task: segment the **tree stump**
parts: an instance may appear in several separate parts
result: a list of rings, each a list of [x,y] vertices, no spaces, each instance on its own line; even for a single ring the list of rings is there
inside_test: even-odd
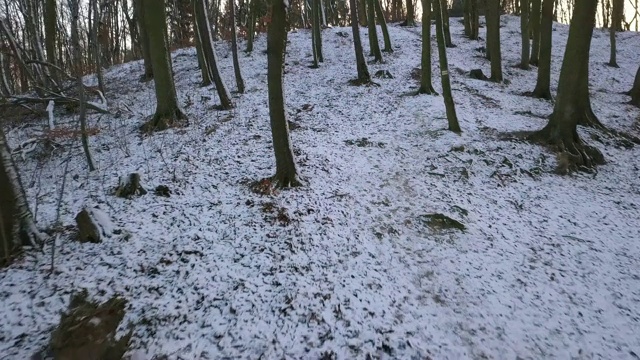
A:
[[[141,196],[146,194],[147,192],[140,184],[140,175],[137,173],[132,173],[127,176],[120,177],[118,186],[115,191],[115,196],[123,198],[129,198],[134,195],[138,195]]]

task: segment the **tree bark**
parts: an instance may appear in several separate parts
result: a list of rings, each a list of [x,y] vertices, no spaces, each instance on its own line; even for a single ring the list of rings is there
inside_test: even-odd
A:
[[[242,76],[238,57],[237,42],[236,19],[235,4],[235,0],[230,0],[230,11],[231,33],[231,39],[232,53],[234,69],[234,73],[236,81],[237,89],[239,93],[244,93],[245,89],[244,81]]]
[[[376,62],[383,62],[382,53],[379,46],[377,33],[377,29],[375,21],[375,2],[379,0],[365,0],[367,1],[368,25],[368,32],[371,54],[374,58]]]
[[[356,81],[361,84],[369,83],[371,81],[370,76],[363,52],[362,47],[359,29],[358,16],[358,10],[356,0],[350,0],[350,6],[351,22],[353,37],[355,54],[356,58],[357,72],[358,76]]]
[[[13,258],[19,251],[22,245],[30,244],[34,246],[42,245],[44,239],[42,235],[38,230],[35,225],[32,214],[28,206],[25,193],[16,167],[14,162],[2,127],[0,127],[0,266],[4,266],[9,264]]]
[[[529,14],[530,0],[520,0],[521,4],[520,8],[521,26],[521,39],[522,43],[520,68],[524,70],[528,70],[530,68],[529,64],[530,56],[530,46],[529,23]]]
[[[198,35],[203,52],[203,59],[209,71],[209,75],[215,85],[217,93],[221,103],[220,107],[223,109],[231,109],[233,106],[225,85],[221,77],[217,64],[217,59],[210,30],[210,24],[206,12],[206,8],[204,4],[204,0],[193,0]]]
[[[449,130],[460,134],[461,129],[458,121],[454,102],[452,97],[446,50],[443,25],[444,19],[442,2],[447,0],[434,0],[433,5],[433,11],[436,18],[436,35],[438,44],[439,58],[441,73],[441,78],[443,91],[443,95],[448,122],[448,126]]]
[[[489,44],[488,52],[490,53],[491,69],[491,80],[495,82],[502,82],[503,80],[501,58],[500,27],[500,0],[488,0],[487,3],[486,15],[487,37]]]
[[[146,19],[146,15],[147,11],[144,6],[144,0],[133,0],[134,7],[136,12],[138,16],[138,23],[139,27],[138,31],[140,36],[140,43],[141,51],[143,56],[144,68],[144,72],[140,79],[141,81],[145,82],[153,79],[153,69],[150,50],[149,35],[147,30]]]
[[[179,107],[171,65],[170,55],[167,36],[167,29],[165,9],[165,0],[161,0],[159,4],[157,0],[142,0],[144,7],[145,26],[149,42],[149,50],[152,66],[157,104],[155,113],[152,119],[142,127],[144,131],[161,131],[175,125],[177,121],[186,120],[187,118]]]
[[[550,80],[552,49],[552,32],[553,14],[554,0],[543,0],[542,7],[542,12],[540,30],[540,47],[538,68],[537,83],[532,95],[535,97],[550,100],[552,99],[550,88]]]
[[[450,31],[450,22],[448,8],[448,2],[446,1],[442,3],[443,29],[445,37],[445,41],[446,47],[451,48],[455,47],[455,46],[452,42]]]
[[[609,66],[618,68],[619,66],[617,63],[616,55],[617,51],[616,46],[616,32],[620,26],[622,20],[624,8],[624,0],[613,0],[612,19],[612,23],[609,29],[610,35],[610,59],[608,63]]]
[[[604,162],[604,158],[598,151],[583,144],[577,132],[577,127],[584,113],[584,93],[581,89],[585,80],[585,69],[588,73],[588,65],[589,53],[595,20],[597,5],[597,0],[582,0],[576,2],[573,15],[559,80],[557,97],[553,112],[547,125],[541,130],[532,134],[530,139],[552,145],[569,157],[570,164],[567,168],[568,172],[581,166],[591,167]]]
[[[421,65],[421,82],[417,94],[437,94],[433,87],[432,82],[431,44],[431,0],[422,0],[422,42]]]
[[[538,65],[538,60],[540,44],[540,31],[541,9],[541,0],[532,0],[531,10],[530,15],[530,24],[529,28],[531,33],[532,39],[532,46],[531,51],[530,64],[536,66]]]
[[[57,64],[56,55],[57,29],[57,9],[55,0],[46,0],[45,5],[45,44],[47,59],[48,62],[52,64]],[[51,73],[53,78],[55,82],[59,84],[59,78],[55,71]]]
[[[471,3],[470,8],[471,14],[470,12],[470,17],[471,33],[469,37],[472,40],[478,40],[479,36],[479,17],[478,4],[478,0],[469,0]]]
[[[255,34],[256,14],[257,10],[256,9],[256,0],[250,0],[249,9],[248,23],[247,28],[247,41],[246,52],[249,53],[253,51],[253,47]]]
[[[390,38],[386,21],[384,13],[380,1],[382,0],[374,0],[375,9],[377,20],[381,27],[382,32],[384,41],[384,47],[383,52],[393,52],[393,50]]]
[[[635,77],[634,82],[632,88],[628,93],[631,97],[632,98],[630,102],[630,104],[640,107],[640,67],[639,67]]]
[[[274,0],[271,6],[271,22],[268,29],[267,47],[268,71],[269,114],[273,140],[273,146],[276,162],[276,172],[272,182],[276,187],[288,187],[301,185],[298,178],[295,160],[290,140],[284,101],[283,75],[287,33],[287,8],[284,1]]]
[[[406,10],[407,8],[406,19],[404,25],[413,27],[414,25],[415,27],[415,16],[414,11],[413,0],[406,0]]]

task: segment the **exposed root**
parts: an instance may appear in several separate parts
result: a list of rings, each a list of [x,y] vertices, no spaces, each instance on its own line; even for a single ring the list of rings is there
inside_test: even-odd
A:
[[[371,80],[370,78],[366,79],[358,79],[360,78],[356,79],[349,80],[349,84],[353,86],[380,86],[379,84]]]
[[[287,174],[280,174],[276,173],[271,179],[272,186],[276,189],[283,189],[303,186],[303,183],[297,177],[297,175],[291,176]]]
[[[430,95],[435,95],[435,96],[439,95],[434,89],[431,85],[427,88],[425,88],[421,86],[417,91],[415,95],[425,94]]]
[[[558,166],[557,164],[556,173],[563,175],[569,174],[576,171],[584,171],[589,172],[594,171],[597,165],[601,165],[606,163],[603,155],[597,148],[586,145],[581,141],[576,132],[567,136],[562,136],[562,133],[548,125],[541,130],[531,133],[526,137],[529,141],[549,147],[558,153],[557,158]]]
[[[161,131],[174,127],[180,127],[188,125],[188,119],[186,115],[180,109],[176,109],[168,114],[156,114],[152,116],[150,120],[143,124],[140,128],[141,131],[147,133]]]

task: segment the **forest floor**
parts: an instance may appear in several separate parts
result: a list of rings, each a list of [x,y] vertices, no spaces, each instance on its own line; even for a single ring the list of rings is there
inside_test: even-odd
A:
[[[72,293],[85,288],[93,299],[103,301],[118,293],[129,301],[125,321],[134,327],[131,355],[142,360],[165,354],[170,359],[320,359],[639,359],[640,347],[640,147],[598,131],[579,128],[582,139],[600,149],[608,161],[595,172],[561,176],[554,174],[556,155],[543,147],[502,137],[511,132],[541,129],[552,110],[552,102],[520,96],[535,86],[536,71],[516,69],[520,52],[519,18],[504,15],[502,27],[505,85],[470,79],[466,73],[478,67],[489,73],[489,64],[477,50],[485,44],[464,39],[460,22],[453,18],[451,30],[456,47],[448,50],[454,97],[463,134],[447,132],[442,96],[413,96],[418,84],[412,75],[420,63],[420,28],[389,27],[395,52],[385,55],[385,64],[370,64],[370,73],[387,69],[395,78],[375,80],[380,86],[357,87],[347,84],[356,74],[350,28],[335,28],[323,30],[325,61],[319,69],[311,69],[310,32],[290,32],[286,72],[286,99],[292,127],[291,137],[305,186],[264,196],[252,192],[248,184],[275,173],[267,104],[265,37],[259,35],[254,53],[240,57],[248,92],[233,97],[237,107],[230,111],[216,111],[217,95],[211,87],[201,88],[194,48],[174,51],[173,60],[179,99],[190,119],[190,126],[142,136],[137,129],[155,109],[154,84],[137,82],[143,67],[139,61],[106,70],[107,97],[113,115],[90,114],[89,124],[97,133],[89,141],[98,169],[89,175],[78,139],[55,138],[60,147],[33,151],[16,159],[39,227],[53,227],[58,215],[62,226],[70,226],[82,206],[99,206],[119,228],[119,233],[99,244],[80,244],[68,236],[59,239],[51,272],[51,245],[43,253],[29,252],[9,268],[0,270],[0,353],[4,359],[25,359],[46,345]],[[595,30],[591,54],[591,93],[594,111],[607,127],[640,136],[640,110],[624,103],[639,61],[640,34],[629,32],[618,34],[618,69],[605,66],[609,55],[608,32]],[[164,184],[172,191],[169,198],[150,194],[126,200],[112,195],[120,175],[138,171],[147,190]],[[39,135],[49,127],[45,117],[7,131],[12,147]],[[569,27],[554,24],[553,89],[554,93]],[[217,48],[223,76],[229,89],[235,89],[229,46],[221,42]],[[447,229],[430,220],[429,214],[443,214],[464,224],[465,230]],[[56,113],[58,128],[76,127],[77,117]],[[441,89],[436,55],[434,62],[434,87]]]

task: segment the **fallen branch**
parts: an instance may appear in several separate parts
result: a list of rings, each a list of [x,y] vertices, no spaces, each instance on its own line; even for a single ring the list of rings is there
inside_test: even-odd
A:
[[[5,103],[0,105],[12,105],[35,104],[48,104],[51,100],[58,104],[72,104],[79,105],[80,101],[75,98],[64,96],[60,96],[38,97],[16,96],[4,98]],[[93,102],[85,102],[86,108],[105,114],[109,114],[109,110],[102,105]]]

